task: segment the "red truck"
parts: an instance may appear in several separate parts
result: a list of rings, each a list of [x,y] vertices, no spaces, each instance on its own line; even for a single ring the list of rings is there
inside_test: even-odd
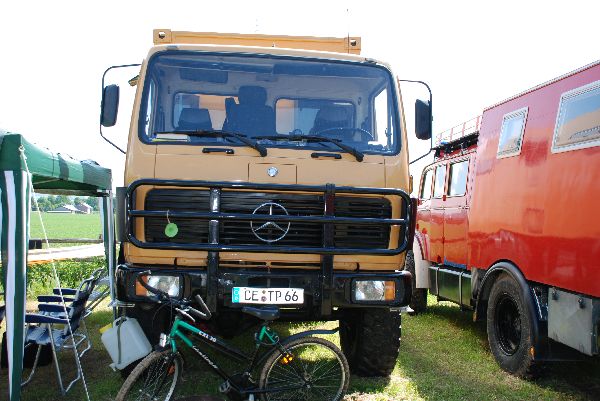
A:
[[[440,135],[436,145],[434,162],[423,170],[419,185],[414,258],[408,258],[407,267],[415,273],[412,307],[417,313],[426,307],[427,290],[441,300],[448,300],[474,312],[474,320],[486,321],[489,344],[496,360],[503,369],[517,375],[527,375],[539,362],[569,358],[581,353],[597,357],[600,346],[600,60],[484,109],[483,115]]]

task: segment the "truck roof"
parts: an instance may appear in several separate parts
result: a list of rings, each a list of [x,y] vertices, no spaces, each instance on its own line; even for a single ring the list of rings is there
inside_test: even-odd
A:
[[[572,71],[550,80],[541,84],[535,86],[520,93],[512,96],[506,99],[484,108],[484,112],[512,100],[534,91],[551,84],[588,69],[600,64],[600,60],[596,61]]]
[[[233,46],[298,49],[339,53],[356,54],[360,54],[361,48],[361,37],[337,37],[294,36],[251,34],[203,32],[173,31],[169,29],[155,29],[153,32],[154,45],[169,44],[234,45]]]

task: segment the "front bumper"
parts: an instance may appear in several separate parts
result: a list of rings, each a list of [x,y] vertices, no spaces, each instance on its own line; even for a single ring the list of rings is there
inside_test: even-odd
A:
[[[411,297],[411,274],[405,271],[360,273],[356,272],[333,272],[330,291],[322,291],[320,272],[294,269],[260,270],[250,270],[224,269],[219,272],[214,299],[210,299],[206,268],[174,268],[170,266],[139,266],[124,264],[117,268],[117,293],[119,300],[129,302],[148,302],[148,298],[135,295],[135,281],[138,273],[151,269],[154,275],[176,275],[180,277],[180,293],[182,297],[190,298],[199,293],[207,302],[217,306],[216,310],[235,310],[244,306],[231,303],[233,287],[256,287],[260,288],[275,287],[304,288],[305,301],[303,305],[285,305],[281,311],[283,320],[336,320],[338,309],[377,307],[397,308],[408,305]],[[395,280],[395,300],[388,302],[364,302],[352,300],[352,283],[357,279],[364,280]]]

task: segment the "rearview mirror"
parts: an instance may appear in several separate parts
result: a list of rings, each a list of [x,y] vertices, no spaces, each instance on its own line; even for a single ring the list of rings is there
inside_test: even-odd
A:
[[[431,107],[429,102],[424,101],[417,99],[415,103],[415,134],[418,139],[423,140],[429,140],[432,136],[432,112]]]
[[[115,125],[117,120],[118,109],[119,103],[119,85],[109,85],[103,88],[103,92],[101,106],[101,114],[100,118],[102,126],[107,127],[111,127]]]

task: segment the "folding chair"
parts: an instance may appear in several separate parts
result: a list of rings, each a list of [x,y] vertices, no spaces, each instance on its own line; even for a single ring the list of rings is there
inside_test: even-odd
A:
[[[38,302],[43,303],[52,303],[61,305],[60,311],[56,312],[44,312],[40,311],[41,314],[62,318],[64,318],[64,309],[62,305],[63,300],[67,307],[78,307],[81,303],[81,299],[80,294],[87,297],[84,305],[85,309],[81,323],[82,329],[82,333],[77,333],[76,337],[80,338],[85,337],[87,344],[86,348],[79,354],[82,356],[91,348],[92,344],[87,330],[87,326],[85,320],[105,297],[109,295],[110,291],[108,284],[108,277],[105,273],[107,269],[101,268],[92,273],[90,277],[82,282],[77,289],[71,288],[54,288],[52,292],[56,295],[44,295],[38,296]]]
[[[44,296],[48,297],[54,297],[54,303],[39,303],[38,308],[39,313],[33,314],[26,314],[25,319],[26,324],[25,337],[25,342],[30,344],[45,345],[51,346],[59,387],[64,396],[70,389],[81,377],[81,368],[79,360],[91,346],[84,319],[87,310],[86,305],[91,295],[93,289],[98,278],[92,277],[82,283],[73,298],[59,297],[57,301],[55,296]],[[57,355],[58,351],[71,349],[73,351],[77,367],[77,375],[65,389]],[[22,384],[23,387],[30,382],[35,372],[42,347],[38,347],[38,351],[30,375]],[[87,339],[87,346],[80,352],[78,348]],[[65,315],[65,307],[62,303],[63,298],[67,306]],[[54,325],[62,325],[62,329],[57,329]]]

